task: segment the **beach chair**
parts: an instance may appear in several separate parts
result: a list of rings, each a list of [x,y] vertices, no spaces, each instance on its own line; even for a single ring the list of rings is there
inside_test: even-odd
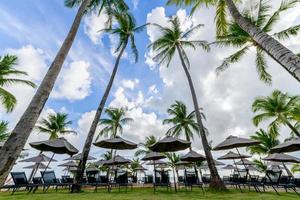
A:
[[[155,192],[157,187],[166,187],[168,191],[170,189],[171,191],[171,183],[169,177],[168,171],[161,170],[163,171],[155,171],[156,175],[153,186],[154,186],[154,192]]]
[[[14,185],[5,185],[0,189],[6,189],[10,190],[11,188],[13,194],[18,190],[22,188],[24,188],[29,192],[33,192],[33,193],[37,190],[40,185],[41,184],[29,183],[27,178],[25,172],[11,172],[12,180],[13,178]]]
[[[113,185],[114,186],[119,188],[119,192],[121,188],[121,187],[125,187],[127,193],[128,186],[129,187],[130,187],[132,191],[133,189],[133,183],[129,182],[128,177],[128,172],[126,171],[118,171],[118,169],[115,173],[115,177]]]
[[[56,178],[54,171],[43,171],[45,172],[41,172],[41,174],[43,182],[43,192],[46,192],[50,187],[54,187],[57,192],[58,188],[59,187],[66,187],[66,186],[70,188],[71,184],[72,183],[64,183],[60,182],[60,180]]]
[[[203,193],[204,193],[203,183],[201,182],[200,181],[198,175],[193,171],[194,172],[190,172],[186,170],[185,171],[185,185],[187,189],[188,187],[192,190],[193,187],[198,187],[202,189]]]

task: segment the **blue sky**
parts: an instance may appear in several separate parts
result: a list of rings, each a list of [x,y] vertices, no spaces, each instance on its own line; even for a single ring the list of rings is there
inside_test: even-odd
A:
[[[199,102],[207,116],[205,124],[210,131],[209,139],[216,144],[231,134],[246,137],[252,134],[256,130],[251,121],[253,114],[251,110],[251,104],[256,96],[270,94],[272,90],[277,89],[294,94],[299,94],[300,90],[296,81],[276,63],[268,57],[269,70],[273,77],[273,86],[268,86],[258,80],[254,64],[254,57],[251,53],[239,63],[234,65],[220,76],[216,76],[215,69],[228,54],[235,51],[231,48],[221,49],[213,47],[211,52],[207,53],[200,49],[196,51],[188,50],[191,66],[191,72],[195,85]],[[142,142],[145,137],[150,135],[163,136],[168,127],[162,125],[162,121],[166,116],[166,109],[176,100],[182,100],[192,109],[189,89],[176,54],[168,69],[164,66],[156,66],[150,58],[154,54],[147,49],[147,45],[158,36],[158,32],[152,27],[137,35],[136,42],[139,52],[139,62],[134,64],[128,48],[122,61],[106,106],[125,106],[130,108],[128,115],[136,121],[125,127],[123,136],[137,142]],[[89,14],[83,20],[76,38],[54,90],[46,105],[41,117],[45,117],[49,112],[58,111],[67,112],[73,123],[72,128],[77,131],[79,135],[65,136],[81,150],[95,110],[106,86],[115,58],[112,51],[116,38],[103,35],[98,32],[104,25],[103,15],[99,17],[95,14]],[[29,79],[39,84],[67,33],[76,13],[76,9],[65,8],[62,0],[45,0],[41,1],[31,0],[22,3],[18,0],[0,1],[0,55],[7,53],[16,54],[19,58],[18,68],[29,72]],[[193,24],[204,23],[205,27],[194,37],[210,41],[214,41],[214,9],[201,8],[193,17],[188,17],[188,10],[172,7],[166,7],[164,0],[151,0],[151,2],[143,0],[127,0],[139,26],[149,21],[165,25],[169,16],[177,14],[186,28]],[[18,100],[18,105],[12,113],[6,114],[0,107],[0,119],[9,121],[11,129],[25,109],[35,90],[22,86],[8,88],[15,94]],[[280,29],[300,23],[299,6],[286,12],[276,28]],[[299,36],[283,43],[296,52],[300,47]],[[27,142],[47,139],[47,135],[41,134],[34,131]],[[193,145],[196,150],[202,153],[201,139],[196,138]],[[289,135],[289,129],[281,128],[281,140]],[[93,147],[91,153],[98,158],[102,150]],[[279,7],[280,1],[272,1],[274,8]],[[132,152],[125,152],[125,156],[132,156]],[[246,3],[240,7],[249,5],[250,0]],[[35,151],[29,151],[32,156]]]

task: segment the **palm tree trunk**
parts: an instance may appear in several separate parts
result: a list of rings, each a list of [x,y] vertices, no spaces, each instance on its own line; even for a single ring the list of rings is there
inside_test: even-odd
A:
[[[69,32],[49,69],[40,85],[27,108],[13,130],[10,136],[1,150],[0,153],[1,160],[0,161],[0,187],[4,184],[6,178],[25,145],[28,138],[37,121],[42,110],[52,90],[55,82],[61,70],[62,66],[75,38],[83,16],[91,0],[84,0],[81,5],[77,13]]]
[[[79,184],[82,180],[85,168],[86,163],[90,150],[91,146],[96,130],[100,118],[104,107],[113,84],[114,79],[116,75],[120,60],[125,50],[127,45],[128,39],[127,39],[124,44],[117,58],[108,84],[101,100],[98,107],[92,123],[83,148],[82,154],[82,158],[79,163],[78,171],[75,179],[75,183],[72,186],[72,192],[80,192],[81,188]]]
[[[216,167],[211,153],[211,149],[207,140],[205,132],[205,129],[203,125],[199,109],[198,101],[197,98],[193,84],[192,79],[183,58],[182,53],[179,46],[177,44],[176,48],[180,57],[181,63],[187,77],[191,93],[195,111],[197,122],[199,126],[201,139],[202,141],[203,148],[205,153],[209,169],[210,169],[211,177],[210,188],[217,190],[223,190],[227,188],[225,186],[219,175]]]
[[[247,32],[254,41],[267,53],[294,77],[298,81],[300,82],[300,58],[294,54],[294,53],[284,46],[278,41],[252,24],[243,17],[239,12],[237,8],[232,0],[225,0],[229,11],[237,24],[246,32]]]
[[[287,120],[285,120],[285,122],[289,128],[293,131],[295,135],[298,135],[296,136],[300,138],[300,134],[298,130]]]
[[[175,167],[173,166],[172,168],[173,172],[173,176],[174,186],[175,192],[177,192],[177,185],[175,171]]]

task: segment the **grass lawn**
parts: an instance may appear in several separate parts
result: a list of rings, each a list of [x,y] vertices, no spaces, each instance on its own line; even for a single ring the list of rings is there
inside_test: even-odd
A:
[[[128,191],[127,193],[124,191],[113,190],[111,194],[106,192],[108,191],[99,189],[96,193],[91,190],[84,189],[86,191],[78,194],[71,194],[66,190],[60,190],[56,193],[54,190],[50,190],[46,193],[42,193],[42,191],[38,191],[34,194],[23,192],[17,192],[13,195],[9,192],[0,192],[0,200],[69,200],[67,199],[76,200],[192,200],[207,199],[216,200],[214,199],[223,200],[279,200],[300,199],[300,197],[293,193],[289,193],[281,192],[281,195],[279,196],[272,192],[270,192],[259,194],[258,193],[245,191],[243,194],[235,190],[231,190],[225,193],[216,193],[206,192],[205,196],[200,189],[193,189],[193,191],[187,191],[183,190],[177,193],[173,191],[171,192],[166,191],[164,188],[160,189],[154,194],[152,189],[148,188],[136,188],[132,191]]]

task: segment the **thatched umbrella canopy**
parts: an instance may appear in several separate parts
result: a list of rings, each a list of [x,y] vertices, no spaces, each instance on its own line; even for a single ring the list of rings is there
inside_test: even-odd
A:
[[[79,160],[77,161],[81,160],[82,156],[82,153],[80,153],[78,154],[73,156],[66,159],[64,160]],[[96,158],[92,156],[88,156],[87,160],[96,160]]]
[[[191,142],[177,138],[169,136],[166,136],[166,137],[156,142],[156,143],[149,147],[149,149],[155,152],[173,152],[187,149],[188,148],[191,146]]]
[[[247,159],[243,158],[235,164],[240,165],[248,165],[246,166],[251,165],[255,165],[255,163]]]
[[[35,164],[24,167],[22,168],[27,169],[46,169],[47,166],[45,164],[41,163],[35,163]],[[49,166],[48,169],[51,169]]]
[[[145,161],[154,160],[158,160],[166,158],[166,156],[161,153],[155,152],[151,151],[153,152],[150,152],[144,156],[141,160]]]
[[[277,153],[290,152],[300,151],[300,138],[296,138],[298,139],[292,139],[276,146],[271,149],[272,154],[273,153]]]
[[[62,164],[61,164],[57,166],[64,167],[78,167],[78,164],[73,161],[69,161],[67,162],[66,162]]]
[[[213,150],[227,150],[235,148],[246,147],[256,145],[261,143],[262,142],[250,139],[245,138],[241,138],[234,136],[229,136],[222,142],[213,148]]]
[[[93,143],[95,146],[108,149],[125,150],[136,149],[138,145],[130,141],[124,139],[120,137],[115,137],[117,138],[112,138],[103,140]]]
[[[251,156],[241,154],[235,153],[231,151],[229,151],[229,152],[222,156],[217,159],[220,160],[232,160],[246,158],[250,158]]]
[[[51,158],[43,154],[38,154],[40,155],[32,157],[18,161],[21,162],[32,162],[36,163],[49,162],[51,159]],[[53,159],[52,158],[52,162],[56,162],[58,160]]]
[[[132,161],[123,157],[119,155],[118,155],[113,158],[104,163],[103,165],[109,165],[107,166],[114,165],[123,165],[131,163]]]

